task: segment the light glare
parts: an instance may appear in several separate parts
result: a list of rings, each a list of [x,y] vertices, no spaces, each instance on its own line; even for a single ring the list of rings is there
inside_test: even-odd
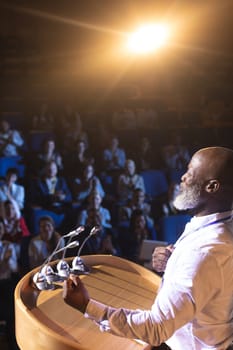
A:
[[[131,34],[128,39],[128,47],[132,52],[137,53],[149,53],[161,47],[165,44],[167,40],[169,35],[169,31],[167,26],[160,24],[156,24],[158,25],[146,25],[142,27],[139,28],[136,32]]]

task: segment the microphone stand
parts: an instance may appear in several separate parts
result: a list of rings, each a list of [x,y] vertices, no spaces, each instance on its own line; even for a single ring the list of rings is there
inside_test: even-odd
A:
[[[85,228],[84,226],[80,226],[74,231],[73,231],[65,236],[65,237],[69,237],[67,245],[64,250],[63,252],[62,259],[58,262],[57,266],[58,276],[63,280],[67,279],[68,278],[70,273],[70,269],[69,264],[65,261],[65,257],[66,251],[69,246],[71,239],[76,235],[80,233],[85,230]]]
[[[90,237],[96,234],[100,231],[100,227],[98,226],[94,226],[91,230],[89,234],[84,240],[79,249],[76,257],[73,259],[72,264],[72,268],[70,272],[73,274],[81,275],[90,273],[90,269],[84,264],[83,260],[80,256],[82,250],[85,244]]]
[[[73,248],[78,246],[80,242],[76,241],[68,243],[65,247],[64,247],[60,249],[56,249],[59,247],[61,240],[65,237],[73,237],[77,235],[85,229],[82,226],[77,229],[76,230],[71,232],[64,236],[60,237],[60,238],[53,252],[52,253],[45,261],[38,272],[33,276],[33,282],[37,289],[41,290],[45,290],[54,289],[54,287],[53,282],[57,281],[61,281],[60,275],[55,273],[50,265],[48,265],[49,263],[52,259],[54,255],[60,252],[69,248]]]

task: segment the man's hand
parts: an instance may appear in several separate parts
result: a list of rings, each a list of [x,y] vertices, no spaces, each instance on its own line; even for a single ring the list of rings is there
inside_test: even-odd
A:
[[[79,277],[74,275],[71,275],[69,279],[66,281],[64,281],[63,288],[63,298],[66,303],[74,308],[78,309],[80,312],[85,313],[86,308],[90,298],[87,290]]]
[[[167,264],[167,262],[174,249],[173,246],[174,245],[170,245],[166,247],[159,247],[155,248],[153,253],[152,256],[152,266],[155,271],[160,272],[164,272]]]

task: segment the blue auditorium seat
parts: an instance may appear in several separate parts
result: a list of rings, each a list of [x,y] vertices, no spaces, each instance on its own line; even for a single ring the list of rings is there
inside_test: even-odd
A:
[[[49,131],[31,131],[29,135],[28,145],[30,150],[30,151],[39,152],[41,149],[43,142],[47,139],[51,137],[54,138],[54,133]]]
[[[63,222],[65,216],[63,213],[59,214],[56,213],[45,209],[39,208],[31,208],[30,211],[30,229],[33,235],[35,235],[39,233],[39,219],[43,216],[49,216],[53,219],[55,224],[55,228],[59,230]]]
[[[176,214],[178,215],[173,215],[162,217],[159,221],[158,226],[159,224],[160,239],[166,241],[170,244],[175,242],[182,233],[187,222],[189,222],[191,218],[191,216],[187,214]]]
[[[0,157],[0,177],[5,177],[6,173],[9,168],[15,168],[18,170],[19,178],[23,178],[24,176],[25,170],[25,166],[22,162],[22,157],[20,156],[14,156],[10,157]]]
[[[151,170],[146,170],[141,172],[141,175],[143,178],[145,185],[146,194],[149,200],[153,200],[164,194],[166,194],[168,190],[168,185],[167,180],[165,175],[162,171],[153,169]]]
[[[178,183],[178,185],[181,181],[181,177],[185,174],[186,170],[186,169],[179,170],[171,169],[173,170],[169,170],[168,174],[170,182],[174,183]]]

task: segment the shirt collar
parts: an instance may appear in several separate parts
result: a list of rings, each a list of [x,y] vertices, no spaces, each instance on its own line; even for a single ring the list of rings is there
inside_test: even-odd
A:
[[[193,230],[197,230],[202,227],[215,222],[215,221],[224,220],[224,219],[232,216],[233,215],[233,211],[224,211],[226,212],[214,213],[209,215],[197,217],[198,216],[194,216],[186,226],[185,232],[186,230],[190,231]]]
[[[229,218],[230,219],[233,215],[233,211],[225,211],[227,212],[216,213],[204,216],[198,217],[194,216],[190,221],[190,222],[186,224],[185,229],[184,231],[175,244],[175,246],[182,240],[186,237],[195,232],[205,227],[207,227],[223,220],[223,221]]]

